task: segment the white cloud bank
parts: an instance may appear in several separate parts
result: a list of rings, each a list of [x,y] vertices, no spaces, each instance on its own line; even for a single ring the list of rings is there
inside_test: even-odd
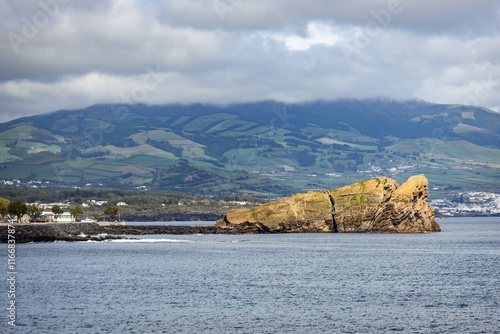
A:
[[[500,103],[499,89],[500,85],[500,2],[492,0],[476,2],[463,0],[430,2],[423,3],[415,0],[310,1],[286,0],[269,1],[255,0],[110,0],[74,1],[66,0],[14,1],[0,0],[0,121],[59,109],[80,108],[97,103],[112,103],[118,101],[158,104],[173,102],[201,102],[224,103],[270,99],[291,102],[318,99],[385,97],[400,99],[418,98],[439,103],[475,104],[498,110]]]

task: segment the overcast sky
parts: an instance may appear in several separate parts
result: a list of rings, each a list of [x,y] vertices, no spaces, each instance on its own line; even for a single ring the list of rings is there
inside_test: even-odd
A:
[[[402,0],[310,0],[142,0],[72,0],[0,0],[0,121],[62,109],[83,108],[96,103],[137,102],[154,104],[202,102],[225,103],[274,99],[286,102],[296,102],[317,99],[384,97],[398,99],[420,98],[429,102],[478,105],[497,110],[500,106],[500,0],[454,0],[432,1]]]

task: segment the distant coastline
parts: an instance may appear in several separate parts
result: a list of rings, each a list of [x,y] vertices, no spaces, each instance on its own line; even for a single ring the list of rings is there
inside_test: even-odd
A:
[[[468,217],[472,218],[477,217],[475,218],[484,217],[500,217],[500,213],[493,213],[495,214],[487,213],[474,212],[470,213],[464,212],[454,213],[453,215],[445,214],[442,213],[438,210],[436,210],[435,213],[436,218],[464,218]]]

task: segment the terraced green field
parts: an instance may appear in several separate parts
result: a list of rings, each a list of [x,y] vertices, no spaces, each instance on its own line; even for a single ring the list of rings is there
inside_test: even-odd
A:
[[[124,188],[144,185],[151,188],[189,191],[204,194],[235,193],[262,196],[280,196],[305,190],[329,189],[383,175],[402,181],[411,175],[425,173],[431,182],[431,193],[441,194],[450,189],[500,191],[500,116],[482,108],[411,103],[413,110],[422,110],[407,116],[390,114],[398,109],[407,110],[404,101],[396,108],[373,100],[373,107],[365,102],[361,105],[354,101],[347,112],[343,112],[344,104],[317,102],[310,105],[281,105],[271,102],[223,107],[197,105],[191,106],[135,107],[127,117],[112,117],[107,106],[96,106],[82,110],[61,112],[0,124],[0,179],[49,181],[53,184],[82,186],[87,184]],[[454,124],[444,118],[444,114],[461,122]],[[362,121],[367,114],[371,120]]]

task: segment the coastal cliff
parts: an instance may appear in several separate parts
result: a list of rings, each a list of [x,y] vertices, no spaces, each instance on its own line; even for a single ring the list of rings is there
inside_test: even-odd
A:
[[[380,232],[411,233],[431,231],[437,232],[441,229],[435,220],[434,209],[427,203],[428,197],[428,180],[423,174],[410,177],[401,187],[393,178],[381,177],[357,183],[334,190],[296,194],[292,196],[258,206],[253,209],[239,209],[228,211],[222,220],[217,221],[216,227],[235,229],[252,233],[287,232]]]

